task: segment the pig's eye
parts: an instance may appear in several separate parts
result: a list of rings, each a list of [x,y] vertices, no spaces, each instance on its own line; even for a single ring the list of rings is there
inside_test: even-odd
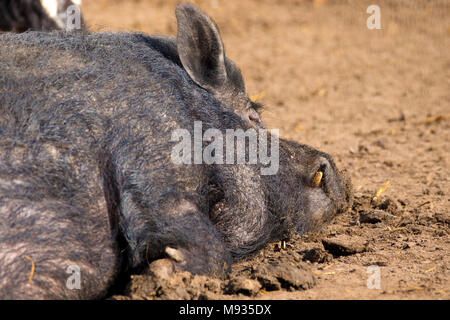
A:
[[[248,107],[247,112],[247,113],[249,120],[252,121],[256,122],[259,124],[261,121],[260,117],[259,112],[263,108],[261,104],[253,102],[252,101]]]

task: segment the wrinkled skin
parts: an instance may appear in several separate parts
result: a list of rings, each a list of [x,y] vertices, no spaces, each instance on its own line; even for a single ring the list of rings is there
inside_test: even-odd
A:
[[[0,297],[25,299],[52,298],[103,298],[127,272],[144,272],[149,261],[160,258],[170,259],[179,269],[220,276],[229,271],[232,262],[256,251],[270,241],[288,236],[295,232],[303,233],[316,230],[349,207],[351,199],[350,182],[337,169],[330,156],[307,146],[280,139],[279,171],[273,175],[260,175],[260,164],[176,164],[171,161],[171,151],[176,143],[170,136],[175,129],[186,129],[193,135],[194,121],[202,121],[203,129],[261,128],[262,124],[255,104],[248,97],[239,69],[226,57],[217,27],[211,19],[192,5],[178,5],[176,12],[178,27],[178,38],[151,37],[141,34],[88,34],[46,33],[2,34],[0,40]],[[70,275],[66,269],[72,265],[78,266],[82,277],[80,289],[71,289],[65,285]],[[322,179],[316,184],[317,171],[324,173]],[[32,263],[35,269],[29,282]]]

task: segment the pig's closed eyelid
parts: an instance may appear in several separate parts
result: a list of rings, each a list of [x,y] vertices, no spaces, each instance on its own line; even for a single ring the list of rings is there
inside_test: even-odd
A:
[[[255,102],[251,102],[250,105],[250,107],[254,109],[257,112],[259,112],[263,110],[264,108],[264,106],[260,103]]]
[[[258,112],[254,110],[249,110],[248,115],[248,116],[250,120],[258,121],[260,120],[260,116]]]

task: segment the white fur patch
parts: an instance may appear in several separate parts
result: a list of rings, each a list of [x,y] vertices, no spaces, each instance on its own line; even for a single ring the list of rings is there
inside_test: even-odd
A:
[[[41,0],[41,4],[42,6],[50,17],[54,19],[57,18],[58,12],[58,0]]]

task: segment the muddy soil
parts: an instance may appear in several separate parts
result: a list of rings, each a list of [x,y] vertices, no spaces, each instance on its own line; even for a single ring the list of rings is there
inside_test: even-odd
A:
[[[220,27],[227,53],[242,69],[249,93],[266,106],[262,117],[266,127],[279,129],[282,137],[305,143],[331,154],[339,167],[350,170],[355,192],[355,201],[352,208],[318,233],[269,244],[255,256],[235,264],[230,278],[222,280],[176,272],[163,260],[152,262],[148,275],[133,276],[125,292],[112,298],[124,299],[450,299],[450,228],[450,169],[449,165],[450,131],[450,2],[446,0],[416,1],[246,0],[199,0],[194,2],[211,15]],[[84,0],[83,9],[90,28],[95,31],[122,30],[175,35],[176,29],[174,10],[177,1]],[[381,29],[368,30],[366,22],[370,15],[365,11],[371,3],[380,6]],[[380,282],[374,280],[378,271]]]

